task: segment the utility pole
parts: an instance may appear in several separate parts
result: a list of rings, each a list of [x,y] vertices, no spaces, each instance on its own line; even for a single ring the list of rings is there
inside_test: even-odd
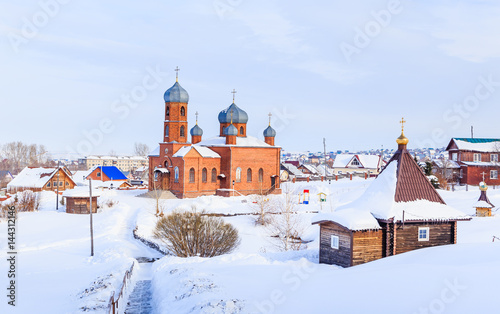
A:
[[[327,169],[326,154],[326,140],[327,139],[323,138],[324,152],[324,162],[325,172],[324,170],[325,174],[325,181],[327,178]]]
[[[473,126],[471,126],[471,138],[474,138],[473,131]]]
[[[94,256],[94,251],[93,234],[93,218],[92,214],[93,210],[92,196],[92,179],[89,179],[89,186],[90,204],[90,227],[91,245],[91,256]]]
[[[60,160],[58,160],[57,176],[57,180],[56,195],[56,210],[58,210],[59,200],[59,184],[60,168]]]

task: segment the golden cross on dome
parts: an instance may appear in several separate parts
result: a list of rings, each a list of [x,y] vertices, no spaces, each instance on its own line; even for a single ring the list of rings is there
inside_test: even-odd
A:
[[[405,118],[402,118],[400,122],[401,123],[402,131],[403,133],[404,127],[404,123],[408,122],[403,119]]]
[[[271,112],[268,114],[269,118],[269,127],[271,125],[271,121],[272,113]]]
[[[178,74],[180,70],[178,66],[177,66],[175,70],[174,70],[176,73],[176,82],[178,82]]]
[[[198,116],[199,114],[196,110],[195,114],[196,118],[196,126],[198,122]]]
[[[231,109],[230,111],[231,121],[231,125],[233,122],[233,109]]]
[[[233,104],[235,101],[235,95],[237,92],[234,88],[232,92],[231,92],[233,95]]]

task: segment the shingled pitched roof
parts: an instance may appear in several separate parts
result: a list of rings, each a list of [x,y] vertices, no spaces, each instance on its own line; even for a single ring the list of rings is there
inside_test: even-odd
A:
[[[393,156],[382,172],[386,169],[388,165],[394,162],[397,163],[397,170],[396,174],[397,178],[395,194],[395,202],[409,202],[419,200],[426,200],[438,203],[445,204],[444,200],[440,196],[425,175],[414,159],[406,149],[399,149]]]

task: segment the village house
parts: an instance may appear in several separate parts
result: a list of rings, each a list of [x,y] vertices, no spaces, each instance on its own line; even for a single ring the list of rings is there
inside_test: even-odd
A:
[[[40,191],[55,191],[57,190],[62,191],[75,188],[76,184],[71,177],[71,172],[64,167],[56,168],[35,168],[25,167],[7,186],[8,193],[14,193],[25,190]]]
[[[269,124],[263,133],[264,141],[247,135],[247,126],[248,116],[246,112],[235,104],[233,90],[233,103],[227,108],[221,111],[218,116],[219,126],[219,136],[203,140],[203,131],[196,120],[195,126],[190,130],[191,142],[188,142],[188,107],[189,95],[176,79],[175,84],[164,93],[165,108],[162,141],[157,149],[149,155],[149,189],[168,190],[179,198],[192,197],[203,195],[213,195],[230,196],[235,193],[244,195],[262,193],[281,193],[279,176],[280,172],[280,158],[281,148],[274,144],[276,132]]]
[[[500,150],[500,139],[474,138],[452,138],[449,143],[446,149],[448,151],[450,160],[457,162],[460,167],[459,174],[459,184],[478,185],[482,180],[483,173],[486,174],[485,182],[489,185],[500,185],[500,179],[498,175],[500,168],[499,158]]]
[[[320,263],[332,264],[348,267],[357,265],[385,257],[406,252],[417,249],[448,244],[455,244],[457,240],[457,221],[472,219],[463,213],[447,205],[432,186],[414,159],[407,150],[408,141],[403,132],[397,140],[398,149],[387,165],[359,199],[349,204],[342,206],[332,213],[321,213],[314,218],[313,224],[320,224]]]
[[[378,175],[384,163],[383,159],[378,155],[352,154],[338,154],[335,159],[333,165],[333,173],[336,175],[343,175],[352,174],[356,175],[361,176],[366,174],[369,178]]]
[[[92,169],[89,172],[85,177],[84,180],[87,181],[92,178],[93,182],[93,186],[97,187],[108,188],[127,188],[132,186],[128,181],[127,176],[115,166],[97,166]]]

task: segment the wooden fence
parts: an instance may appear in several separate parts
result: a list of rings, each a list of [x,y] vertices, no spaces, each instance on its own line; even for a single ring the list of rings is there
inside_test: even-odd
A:
[[[112,294],[110,298],[108,303],[108,307],[109,313],[115,314],[118,312],[119,302],[122,298],[128,282],[130,279],[135,265],[135,261],[131,266],[129,270],[126,271],[123,279],[122,284],[120,291],[116,297],[115,298],[116,292],[116,291]]]

